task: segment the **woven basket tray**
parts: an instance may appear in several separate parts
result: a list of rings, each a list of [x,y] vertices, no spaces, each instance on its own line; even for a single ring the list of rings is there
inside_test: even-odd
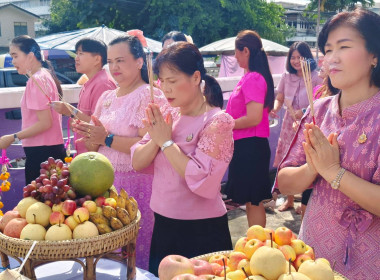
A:
[[[137,217],[128,225],[116,231],[94,237],[82,239],[77,239],[61,241],[41,241],[37,243],[29,258],[32,260],[60,260],[86,257],[99,255],[116,250],[117,249],[126,245],[137,237],[141,215],[142,214],[138,211]],[[0,251],[9,256],[24,258],[32,245],[33,241],[31,240],[25,240],[9,237],[1,233],[0,234]]]
[[[203,255],[198,256],[191,259],[196,259],[209,261],[210,258],[214,255],[220,254],[224,255],[228,257],[229,255],[232,251],[219,251],[221,252],[216,252]],[[334,274],[337,276],[339,276],[346,280],[348,280],[347,278],[337,272],[334,271]]]

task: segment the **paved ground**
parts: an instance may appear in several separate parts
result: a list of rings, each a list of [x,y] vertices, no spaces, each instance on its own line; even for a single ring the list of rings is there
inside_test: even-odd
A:
[[[276,228],[281,226],[285,226],[289,228],[294,232],[298,234],[300,228],[301,222],[301,216],[295,212],[295,209],[300,203],[295,201],[295,206],[296,207],[288,211],[280,212],[276,209],[273,211],[269,209],[266,210],[267,218],[267,227],[275,230]],[[228,212],[229,226],[233,244],[233,246],[241,236],[245,236],[248,228],[248,225],[245,211],[239,208],[237,208]]]

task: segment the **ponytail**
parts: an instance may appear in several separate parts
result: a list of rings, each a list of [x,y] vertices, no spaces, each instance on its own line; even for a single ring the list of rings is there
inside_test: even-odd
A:
[[[222,110],[224,102],[223,97],[222,90],[219,84],[215,78],[209,75],[205,74],[203,78],[205,82],[204,93],[207,103],[214,107],[220,107]]]
[[[41,63],[42,67],[46,68],[47,70],[51,75],[56,85],[57,89],[59,93],[59,99],[61,100],[63,96],[63,91],[59,80],[50,61],[46,60],[42,60]]]

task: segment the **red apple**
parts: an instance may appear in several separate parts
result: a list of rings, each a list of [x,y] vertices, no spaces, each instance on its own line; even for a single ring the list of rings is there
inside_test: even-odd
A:
[[[62,209],[62,213],[67,216],[73,215],[74,211],[76,210],[77,206],[75,202],[76,201],[70,200],[66,200],[63,202]]]
[[[290,245],[291,243],[292,238],[293,234],[291,230],[286,227],[280,227],[275,230],[275,241],[279,246],[286,245]]]
[[[315,260],[315,254],[313,248],[307,245],[306,246],[306,252],[303,254],[308,255],[311,257],[311,259]]]
[[[112,208],[116,208],[117,203],[115,199],[113,198],[106,198],[104,204],[104,205],[114,207]]]
[[[12,211],[7,211],[3,216],[0,222],[0,230],[3,232],[7,224],[13,219],[17,218],[21,218],[21,217],[20,213],[16,210],[10,210]]]
[[[189,273],[190,274],[194,274],[194,266],[191,261],[187,258],[179,255],[169,255],[164,258],[161,261],[159,265],[158,271],[159,279],[162,280],[170,280],[177,275]]]
[[[247,257],[246,254],[242,252],[236,252],[234,251],[230,253],[229,257],[229,261],[228,265],[231,269],[232,270],[236,270],[238,265],[240,261],[244,259],[248,259],[248,255]],[[249,240],[246,245],[247,245],[250,240]]]
[[[84,207],[80,207],[75,210],[73,214],[74,220],[78,223],[83,223],[88,220],[89,220],[89,214],[90,216],[88,209]]]
[[[75,228],[78,224],[75,220],[73,216],[70,216],[66,218],[64,222],[67,226],[69,226],[71,230],[74,230]]]
[[[194,274],[198,276],[199,275],[212,274],[213,272],[213,271],[212,267],[210,263],[204,260],[202,260],[190,259],[194,266]]]
[[[247,237],[242,237],[240,238],[239,238],[235,245],[234,250],[234,251],[245,252],[243,251],[247,241],[248,241]]]
[[[214,262],[215,263],[210,263],[210,264],[212,268],[213,272],[212,274],[217,275],[215,276],[220,276],[220,275],[224,268],[223,266],[219,264]]]
[[[250,259],[254,253],[259,247],[264,246],[264,243],[261,241],[257,239],[251,239],[250,241],[249,239],[244,248],[244,252],[247,258]]]
[[[225,255],[221,254],[217,254],[212,256],[211,257],[209,260],[210,263],[216,263],[222,266],[227,265],[228,258]],[[223,261],[224,258],[224,263]]]
[[[297,256],[294,262],[294,265],[297,271],[298,271],[299,268],[302,263],[308,260],[312,260],[312,258],[308,255],[302,254],[298,256]]]
[[[4,235],[15,238],[20,238],[20,236],[22,229],[29,223],[23,218],[15,218],[11,220],[10,220],[5,227],[4,231]]]
[[[284,246],[280,246],[279,249],[283,254],[286,260],[289,261],[290,258],[292,263],[293,262],[294,262],[296,258],[296,253],[294,249],[289,245],[282,245]]]
[[[98,197],[95,199],[95,202],[98,207],[102,207],[104,205],[105,201],[106,198],[102,196]]]
[[[60,224],[64,223],[65,219],[64,215],[60,212],[52,212],[49,218],[49,221],[51,225]]]

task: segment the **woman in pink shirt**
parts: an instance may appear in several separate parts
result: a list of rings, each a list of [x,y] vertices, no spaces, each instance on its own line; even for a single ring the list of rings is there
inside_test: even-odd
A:
[[[161,114],[158,104],[150,104],[147,110],[147,118],[144,122],[149,133],[138,143],[132,147],[132,164],[137,171],[154,164],[154,176],[152,188],[151,207],[155,214],[155,221],[151,246],[149,270],[157,275],[158,264],[166,255],[175,254],[191,257],[211,252],[232,249],[232,244],[228,226],[227,211],[220,192],[222,178],[232,157],[233,147],[232,129],[234,122],[232,118],[221,110],[223,103],[221,88],[214,78],[207,75],[203,63],[203,59],[199,51],[193,44],[185,42],[177,42],[161,52],[156,59],[155,70],[161,81],[161,87],[171,106],[179,109],[177,117]],[[202,79],[206,82],[203,93],[201,86]]]
[[[262,201],[268,199],[272,198],[269,174],[270,150],[268,139],[269,135],[269,125],[268,112],[272,109],[274,100],[274,88],[272,76],[270,72],[267,57],[262,45],[261,38],[255,31],[247,30],[238,33],[235,43],[235,53],[239,66],[245,69],[245,74],[235,88],[228,102],[226,110],[235,120],[235,124],[233,133],[234,137],[234,154],[229,169],[229,175],[226,192],[227,196],[235,202],[246,205],[247,217],[249,226],[257,224],[265,227],[266,221],[265,210]]]
[[[280,165],[277,182],[281,192],[288,194],[300,193],[313,184],[313,189],[301,227],[300,238],[315,249],[316,257],[324,257],[332,263],[336,261],[335,269],[349,279],[361,280],[380,279],[380,256],[379,252],[380,236],[380,147],[379,143],[380,127],[380,66],[379,62],[380,52],[380,37],[373,34],[380,34],[380,16],[372,12],[359,9],[352,12],[344,12],[336,15],[326,22],[319,36],[319,47],[329,62],[329,76],[334,87],[342,91],[337,95],[320,99],[315,102],[315,126],[312,122],[312,118],[308,109],[300,125],[300,128],[286,156]]]
[[[62,124],[61,116],[48,105],[52,102],[59,100],[62,90],[53,69],[43,57],[39,46],[35,40],[26,35],[22,35],[13,39],[10,45],[10,53],[13,59],[13,63],[19,74],[31,76],[27,83],[21,102],[22,124],[22,130],[12,135],[5,135],[0,138],[0,148],[4,149],[11,145],[15,140],[21,139],[26,157],[25,170],[26,183],[29,183],[40,175],[40,163],[51,157],[64,160],[65,154],[65,150],[63,145]]]

